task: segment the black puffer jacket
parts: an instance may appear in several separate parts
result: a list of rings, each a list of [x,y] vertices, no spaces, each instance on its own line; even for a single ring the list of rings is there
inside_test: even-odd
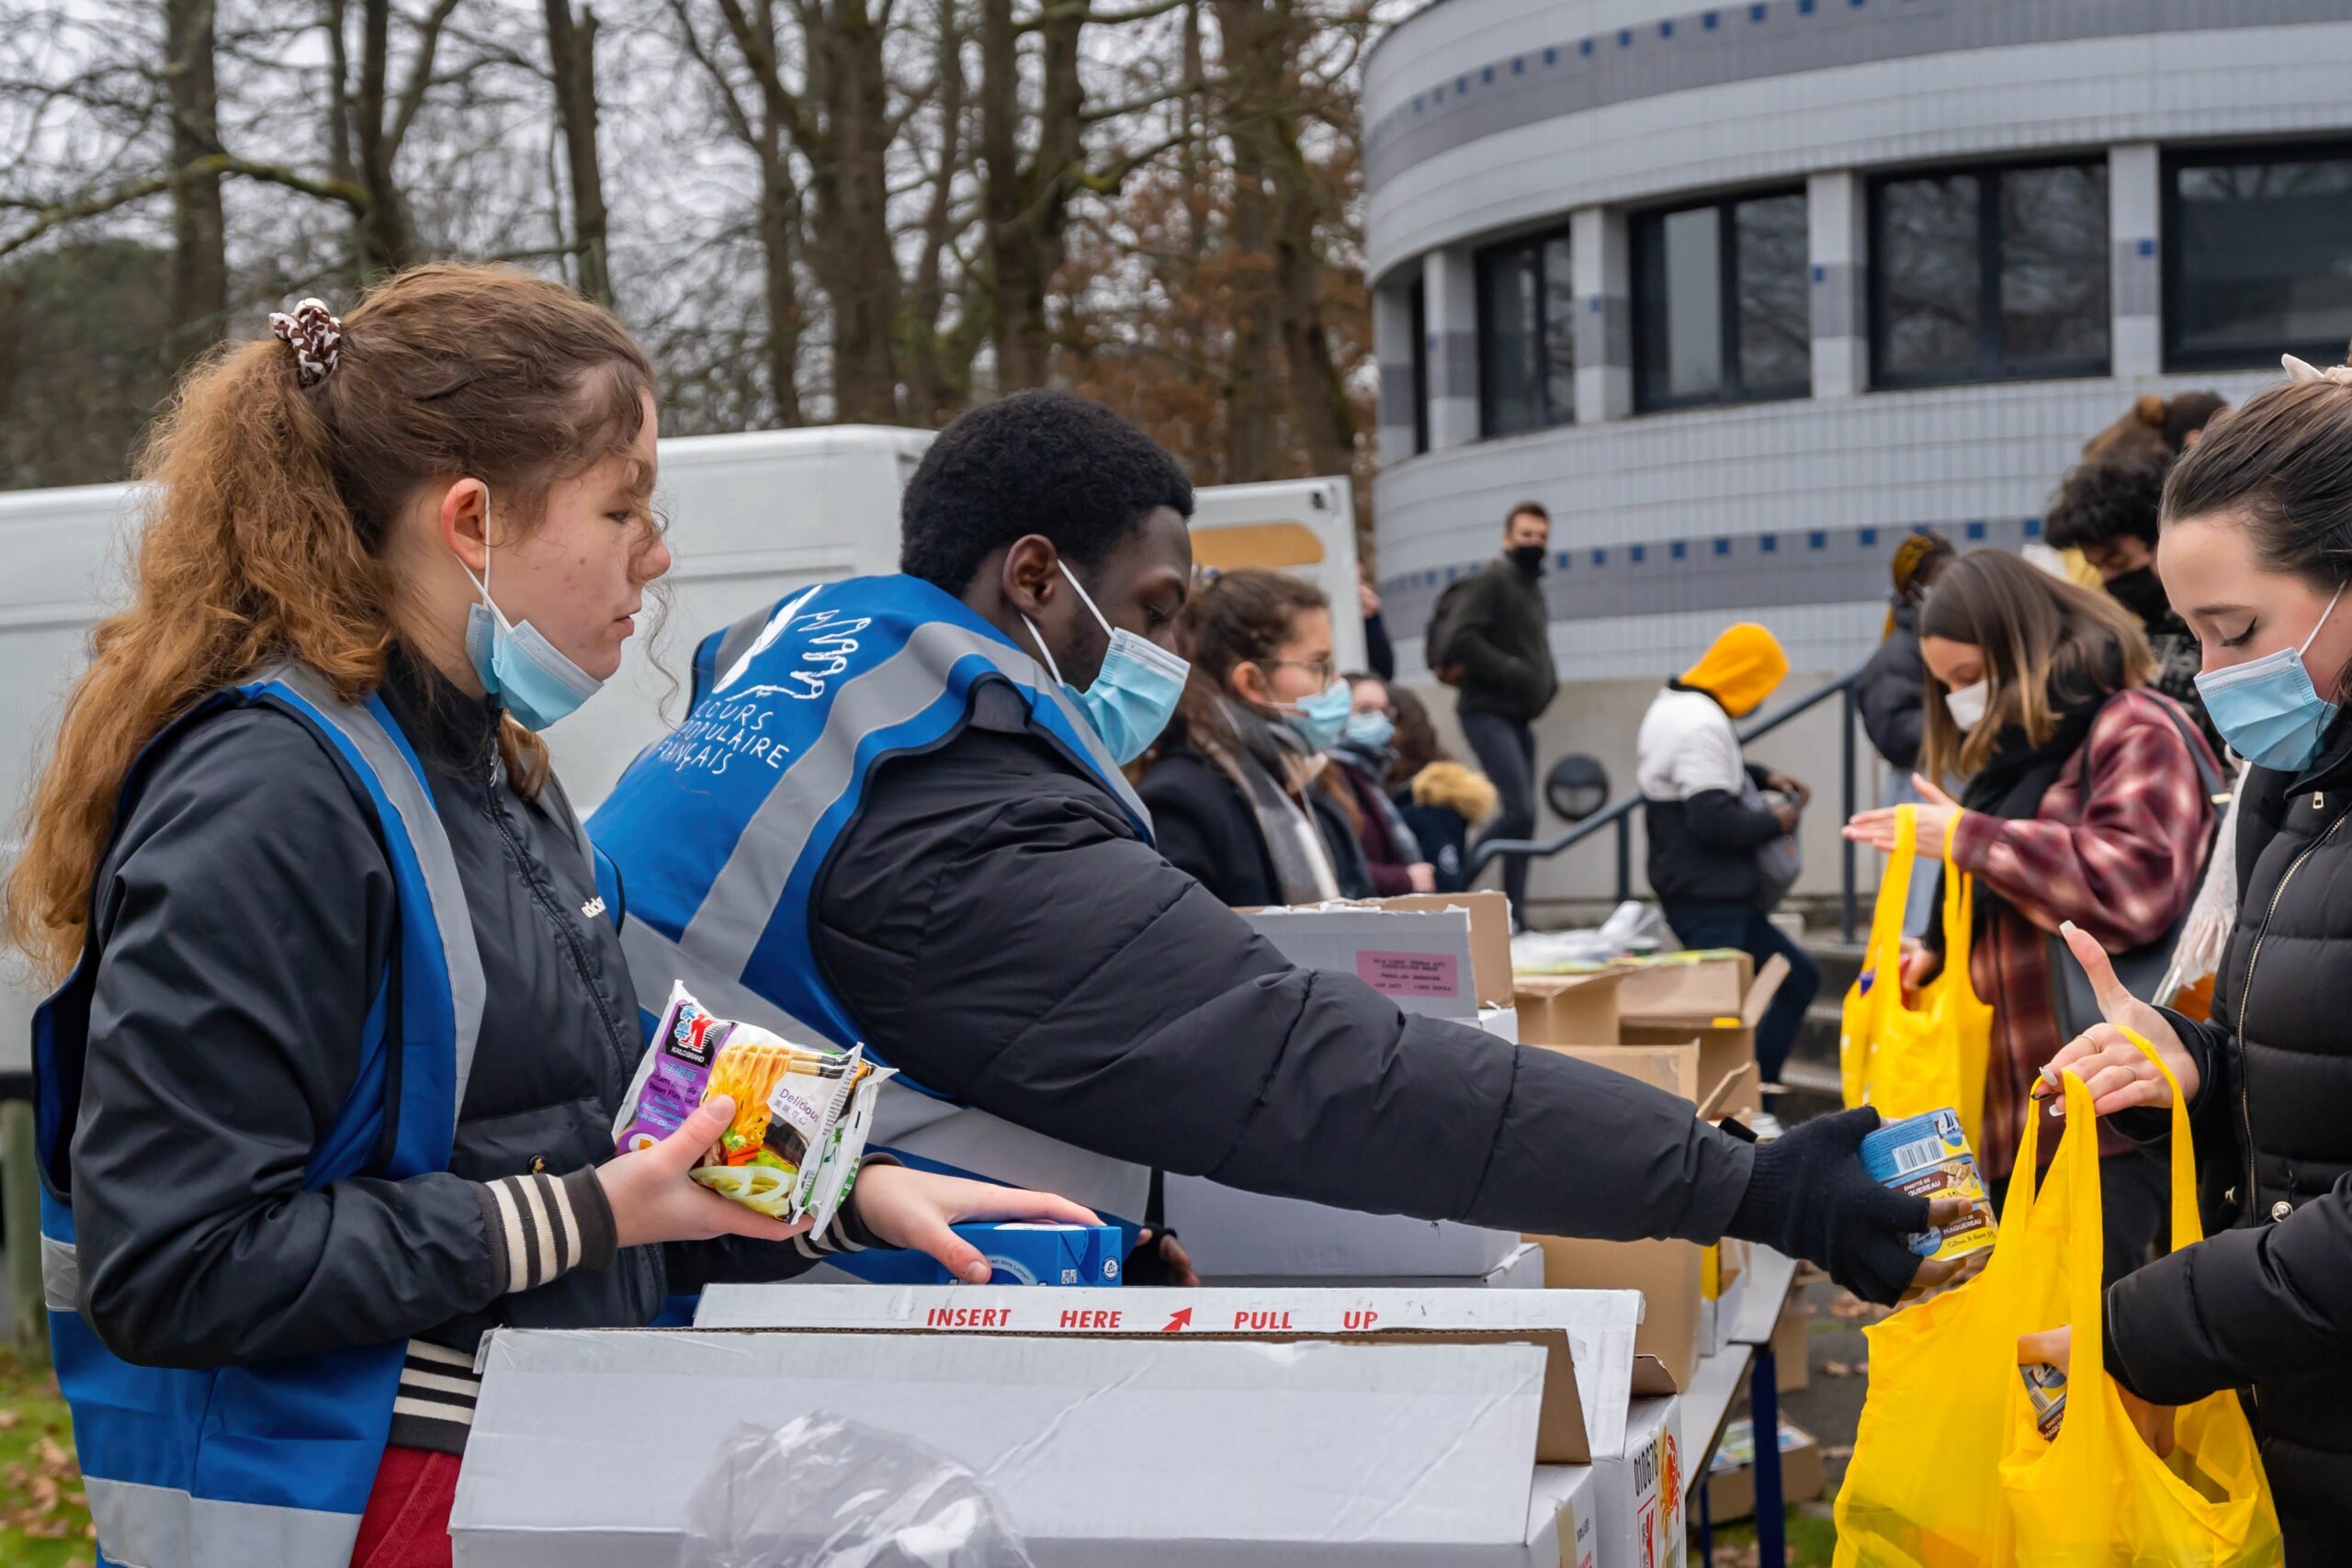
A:
[[[304,1162],[351,1092],[368,1006],[392,958],[398,913],[389,863],[357,778],[300,719],[269,705],[231,709],[196,722],[166,742],[105,862],[94,940],[101,952],[91,1000],[88,1057],[70,1166],[85,1314],[114,1353],[136,1363],[186,1367],[238,1364],[333,1348],[413,1339],[458,1352],[423,1398],[447,1396],[488,1327],[636,1326],[705,1279],[776,1277],[807,1269],[812,1257],[797,1247],[740,1243],[614,1251],[610,1215],[590,1170],[613,1155],[612,1122],[642,1047],[636,993],[568,810],[553,792],[525,801],[497,761],[493,710],[413,665],[397,661],[383,696],[421,757],[458,864],[486,977],[486,1006],[448,1172],[394,1181],[359,1178],[305,1191]],[[499,1184],[550,1179],[582,1229],[582,1258],[547,1258],[534,1237],[514,1257],[500,1225]],[[401,1416],[393,1440],[456,1451],[464,1425]]]
[[[1138,838],[1111,795],[1027,729],[1025,705],[993,681],[978,688],[971,725],[944,746],[882,763],[820,877],[817,945],[829,979],[876,1051],[922,1084],[1023,1127],[1116,1159],[1349,1208],[1553,1234],[1713,1239],[1730,1222],[1748,1186],[1753,1150],[1693,1119],[1690,1106],[1625,1076],[1436,1019],[1409,1015],[1354,977],[1295,968],[1211,894]]]
[[[1899,602],[1892,608],[1894,626],[1860,670],[1854,696],[1871,742],[1891,766],[1906,773],[1917,767],[1921,748],[1926,672],[1916,628],[1917,607],[1909,602]]]
[[[2207,1240],[2118,1281],[2109,1294],[2109,1362],[2132,1387],[2160,1403],[2180,1403],[2223,1388],[2246,1387],[2268,1474],[2290,1528],[2290,1563],[2331,1562],[2352,1537],[2352,716],[2337,720],[2320,763],[2301,777],[2256,768],[2246,777],[2239,824],[2240,913],[2217,986],[2211,1025],[2175,1024],[2200,1065],[2200,1089],[2191,1106]],[[2165,1122],[2136,1111],[2118,1121],[2136,1135],[2160,1131]]]

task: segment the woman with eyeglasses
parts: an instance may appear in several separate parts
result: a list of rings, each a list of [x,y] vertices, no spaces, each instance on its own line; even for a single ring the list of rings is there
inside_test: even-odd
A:
[[[1192,663],[1187,690],[1137,788],[1152,817],[1160,853],[1228,905],[1246,908],[1370,896],[1374,889],[1352,826],[1332,795],[1317,785],[1354,705],[1349,685],[1336,672],[1329,606],[1321,592],[1301,580],[1271,570],[1227,571],[1198,588],[1182,611],[1179,647]]]

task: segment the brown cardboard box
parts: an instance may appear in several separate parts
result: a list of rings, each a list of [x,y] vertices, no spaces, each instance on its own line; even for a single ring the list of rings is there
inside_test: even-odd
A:
[[[1745,953],[1629,971],[1618,989],[1622,1040],[1628,1045],[1668,1043],[1696,1038],[1701,1046],[1700,1078],[1712,1086],[1755,1059],[1755,1030],[1789,972],[1786,960],[1776,953],[1750,981],[1746,978],[1750,961]],[[1724,1108],[1733,1113],[1761,1111],[1760,1080],[1738,1088]],[[1681,1006],[1690,1001],[1722,1000],[1736,997],[1735,1004],[1720,1010]],[[1668,974],[1671,984],[1660,984],[1657,975]]]
[[[1650,958],[1619,960],[1626,977],[1620,992],[1621,1010],[1629,1017],[1715,1015],[1736,1013],[1754,979],[1753,961],[1747,953],[1734,950],[1712,950],[1697,953],[1675,953]]]
[[[1692,1243],[1672,1240],[1621,1242],[1530,1235],[1543,1249],[1547,1289],[1636,1289],[1645,1294],[1645,1311],[1635,1342],[1632,1391],[1636,1396],[1677,1394],[1688,1386],[1699,1358],[1703,1298],[1702,1249]],[[1721,1114],[1721,1101],[1751,1078],[1734,1075],[1702,1100],[1697,1093],[1700,1051],[1694,1043],[1674,1045],[1590,1047],[1538,1046],[1627,1074],[1698,1102],[1702,1116]]]
[[[1458,908],[1466,912],[1470,921],[1470,942],[1478,999],[1483,1006],[1510,1006],[1513,995],[1513,976],[1510,953],[1510,916],[1507,895],[1498,889],[1453,894],[1406,895],[1360,901],[1363,907],[1411,912],[1430,912]]]
[[[1624,972],[1612,969],[1568,975],[1524,975],[1514,977],[1519,1040],[1522,1044],[1605,1046],[1620,1043],[1620,1018],[1617,995]]]
[[[1810,1337],[1809,1321],[1793,1297],[1786,1305],[1770,1341],[1775,1360],[1777,1390],[1782,1393],[1805,1389],[1810,1383],[1809,1346]]]
[[[1756,1505],[1752,1424],[1744,1416],[1727,1426],[1707,1481],[1710,1521],[1718,1525],[1752,1517]],[[1818,1500],[1826,1483],[1822,1450],[1816,1438],[1783,1417],[1780,1422],[1781,1474],[1784,1502],[1791,1506]]]

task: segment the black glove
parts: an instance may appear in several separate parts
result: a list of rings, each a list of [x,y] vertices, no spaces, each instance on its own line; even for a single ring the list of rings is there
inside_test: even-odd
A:
[[[1751,1181],[1725,1231],[1730,1235],[1768,1245],[1785,1254],[1821,1264],[1837,1282],[1868,1302],[1891,1305],[1909,1285],[1922,1259],[1911,1251],[1907,1238],[1928,1229],[1928,1204],[1926,1199],[1900,1195],[1868,1177],[1858,1156],[1860,1144],[1882,1122],[1878,1111],[1866,1107],[1808,1121],[1756,1148]]]

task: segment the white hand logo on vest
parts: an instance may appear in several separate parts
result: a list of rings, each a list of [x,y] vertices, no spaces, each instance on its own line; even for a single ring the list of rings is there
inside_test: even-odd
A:
[[[770,658],[758,649],[732,672],[740,678],[754,658],[766,666],[790,660],[802,666],[781,672],[784,678],[728,691],[726,682],[699,705],[680,728],[656,747],[654,756],[679,773],[695,772],[713,778],[723,776],[735,761],[760,762],[777,772],[785,767],[790,750],[767,733],[776,697],[810,701],[825,694],[831,681],[846,673],[859,648],[858,635],[871,625],[870,617],[842,617],[829,608],[789,626],[790,641],[784,652]],[[784,618],[780,616],[768,647],[786,641]]]

